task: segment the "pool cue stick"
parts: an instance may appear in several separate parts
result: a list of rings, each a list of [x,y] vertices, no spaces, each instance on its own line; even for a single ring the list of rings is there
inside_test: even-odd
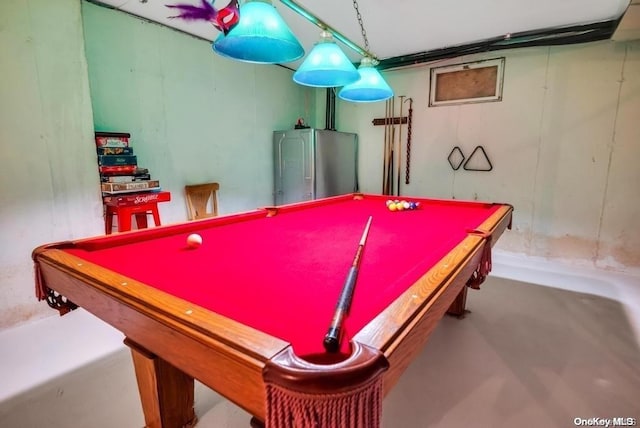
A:
[[[391,191],[389,187],[389,180],[391,172],[392,157],[392,153],[393,155],[391,143],[392,141],[391,110],[392,107],[391,100],[388,100],[388,109],[386,121],[388,129],[387,148],[387,160],[385,182],[385,189],[384,194],[389,195]]]
[[[401,165],[402,143],[402,121],[404,98],[407,97],[403,95],[399,96],[400,100],[400,115],[399,130],[397,160],[397,196],[400,196],[401,176]]]
[[[388,99],[385,104],[385,111],[384,134],[383,165],[382,193],[385,194],[387,177],[386,176],[387,172],[388,156],[388,133],[389,129],[388,127],[389,105]]]
[[[387,195],[394,195],[394,176],[395,154],[394,148],[395,140],[395,127],[391,126],[390,139],[390,155],[389,170],[387,188],[388,190]]]
[[[394,182],[395,146],[395,132],[396,130],[394,121],[395,117],[395,96],[391,98],[390,105],[390,114],[391,112],[390,121],[390,155],[389,170],[389,174],[387,178],[388,182],[387,187],[388,190],[387,195],[393,195],[394,191]]]
[[[344,318],[348,315],[354,291],[361,259],[369,231],[372,220],[372,215],[368,220],[361,238],[353,261],[342,289],[336,308],[332,322],[324,339],[324,347],[327,352],[334,353],[339,351],[342,337]]]

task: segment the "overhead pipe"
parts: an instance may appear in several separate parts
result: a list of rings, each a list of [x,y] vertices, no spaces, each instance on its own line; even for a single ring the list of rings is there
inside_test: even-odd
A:
[[[621,19],[617,19],[589,24],[508,34],[508,35],[493,38],[478,42],[394,57],[381,60],[376,68],[380,70],[398,68],[478,53],[508,49],[538,46],[548,46],[577,44],[610,39]]]
[[[336,130],[335,122],[336,108],[336,101],[335,92],[334,88],[326,88],[326,94],[325,117],[325,130]]]

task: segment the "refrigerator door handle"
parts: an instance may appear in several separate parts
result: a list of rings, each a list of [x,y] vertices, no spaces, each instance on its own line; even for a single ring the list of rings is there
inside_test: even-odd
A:
[[[284,134],[278,143],[278,151],[279,175],[280,179],[282,179],[283,171],[284,166],[282,160],[282,142],[284,138]]]
[[[303,175],[306,180],[312,180],[313,176],[313,173],[311,165],[312,161],[313,146],[313,142],[309,142],[303,146],[303,163],[302,161],[303,169]]]

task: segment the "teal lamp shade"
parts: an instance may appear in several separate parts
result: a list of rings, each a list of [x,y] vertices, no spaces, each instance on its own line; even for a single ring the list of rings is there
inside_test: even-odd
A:
[[[314,47],[307,57],[294,74],[293,79],[296,83],[307,86],[318,87],[336,87],[345,85],[354,82],[359,79],[358,71],[345,54],[333,40],[331,34],[323,31],[321,39]]]
[[[374,67],[370,58],[364,57],[358,70],[360,76],[359,80],[342,88],[337,96],[345,101],[358,102],[374,102],[386,100],[393,96],[393,91],[378,71]]]
[[[225,36],[222,32],[213,43],[213,50],[220,55],[244,62],[270,64],[291,62],[300,58],[304,55],[304,49],[284,21],[270,1],[248,1],[240,7],[240,19],[238,24]]]

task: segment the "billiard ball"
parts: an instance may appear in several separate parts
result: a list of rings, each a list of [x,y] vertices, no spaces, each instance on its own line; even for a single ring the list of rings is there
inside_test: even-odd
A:
[[[187,246],[190,248],[197,248],[201,246],[202,244],[202,237],[198,234],[190,234],[187,238]]]

